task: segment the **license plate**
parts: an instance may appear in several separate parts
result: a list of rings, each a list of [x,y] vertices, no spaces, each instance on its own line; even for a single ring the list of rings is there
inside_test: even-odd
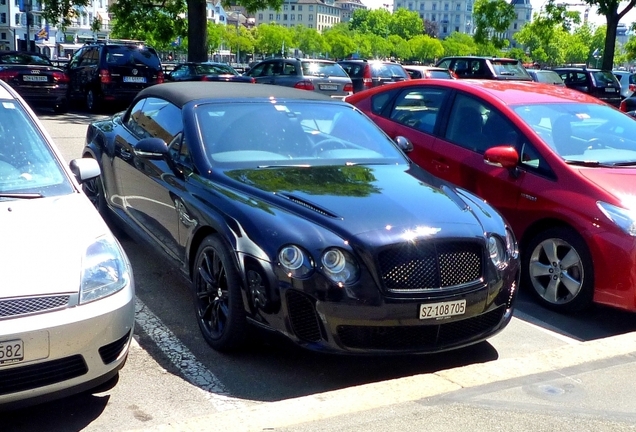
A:
[[[605,92],[616,92],[617,89],[611,88],[605,88]]]
[[[23,75],[23,81],[32,82],[46,82],[48,81],[48,77],[43,75]]]
[[[466,310],[466,299],[460,300],[420,305],[420,319],[441,318],[464,314]]]
[[[16,340],[0,341],[0,365],[7,363],[12,363],[20,361],[24,359],[24,350],[23,341],[19,339],[14,339]]]
[[[146,83],[146,78],[144,77],[124,76],[123,79],[124,82],[137,83]]]
[[[322,84],[318,87],[322,90],[331,90],[333,91],[338,90],[338,86],[336,85]]]

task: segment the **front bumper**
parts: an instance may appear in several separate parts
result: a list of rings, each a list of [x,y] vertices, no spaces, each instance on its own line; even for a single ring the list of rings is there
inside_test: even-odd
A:
[[[51,312],[0,321],[0,341],[22,340],[24,347],[24,359],[16,363],[0,364],[0,410],[9,409],[66,396],[93,388],[115,376],[126,360],[134,328],[134,282],[131,277],[129,285],[122,290],[108,297],[83,305],[69,307]]]

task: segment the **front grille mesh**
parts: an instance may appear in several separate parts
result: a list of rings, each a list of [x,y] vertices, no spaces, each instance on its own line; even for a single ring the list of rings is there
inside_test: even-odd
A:
[[[316,342],[322,339],[321,334],[319,321],[314,302],[311,298],[306,295],[294,290],[288,290],[286,294],[287,306],[290,320],[293,331],[299,339],[310,342]]]
[[[69,295],[54,295],[56,296],[22,298],[2,300],[0,302],[0,318],[12,317],[34,313],[42,312],[64,307],[68,305],[70,297]]]
[[[86,374],[89,370],[81,354],[69,357],[60,359],[36,364],[17,367],[4,370],[0,370],[0,395],[35,389],[67,380]]]
[[[378,255],[379,266],[382,280],[386,289],[398,291],[405,290],[411,291],[451,287],[476,282],[482,278],[483,270],[482,255],[482,248],[478,242],[420,242],[413,244],[400,244],[384,250]]]
[[[341,343],[349,348],[396,351],[405,350],[434,351],[463,341],[467,341],[486,333],[495,328],[500,322],[505,312],[505,307],[501,307],[481,315],[466,319],[442,324],[425,324],[414,326],[354,326],[344,325],[338,326],[336,330]]]
[[[98,350],[103,363],[107,365],[111,363],[116,360],[126,346],[129,338],[130,332],[127,332],[123,337],[116,341],[101,347]]]

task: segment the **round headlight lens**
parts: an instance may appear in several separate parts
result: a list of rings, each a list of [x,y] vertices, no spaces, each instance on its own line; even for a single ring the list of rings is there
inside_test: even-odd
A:
[[[501,241],[497,238],[493,236],[488,236],[488,246],[490,258],[493,264],[499,269],[501,269],[506,266],[506,255],[505,251],[504,246]]]
[[[359,272],[358,266],[354,258],[348,253],[339,249],[327,249],[322,255],[321,260],[325,274],[335,283],[342,283],[346,284],[354,281],[358,278]]]
[[[308,255],[302,249],[295,245],[289,245],[282,248],[279,252],[278,257],[280,264],[289,276],[298,278],[303,277],[309,274],[313,268],[312,262]]]

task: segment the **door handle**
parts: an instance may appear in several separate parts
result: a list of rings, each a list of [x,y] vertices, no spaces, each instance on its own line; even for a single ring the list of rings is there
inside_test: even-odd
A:
[[[122,159],[127,160],[131,159],[132,155],[130,152],[124,149],[121,149],[120,151],[120,155]]]
[[[432,161],[433,165],[437,171],[444,172],[448,171],[450,168],[450,166],[449,165],[438,160],[434,160]]]

